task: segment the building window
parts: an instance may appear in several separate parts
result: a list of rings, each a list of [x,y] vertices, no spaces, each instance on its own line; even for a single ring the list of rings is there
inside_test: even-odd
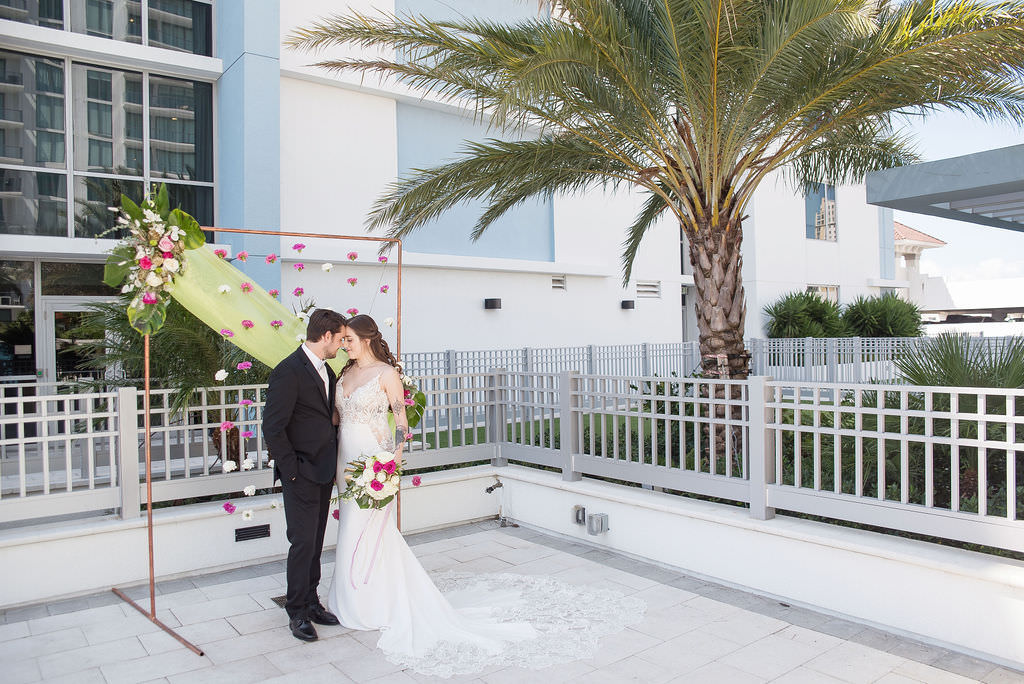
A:
[[[213,193],[212,84],[153,74],[100,67],[0,50],[0,234],[117,238],[114,213],[106,208],[119,204],[121,192],[141,202],[144,188],[152,183],[167,182],[172,203],[210,226],[214,220]],[[68,160],[66,120],[71,119],[71,154]],[[144,103],[147,90],[153,102]]]
[[[34,292],[34,264],[30,261],[0,261],[0,376],[34,376],[36,370],[34,310],[35,299]]]
[[[835,303],[839,303],[838,286],[836,285],[808,285],[805,291],[811,294],[815,294],[828,301]]]
[[[0,19],[4,19],[51,28],[64,29],[64,0],[1,0],[0,5]]]
[[[811,239],[837,241],[836,191],[834,185],[817,183],[811,186],[809,190],[805,195],[805,210],[806,238]]]

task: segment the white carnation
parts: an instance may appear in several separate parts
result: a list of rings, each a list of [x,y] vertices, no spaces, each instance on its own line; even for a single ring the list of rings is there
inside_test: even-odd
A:
[[[393,327],[395,323],[394,319],[390,317],[384,319],[383,323],[389,327]]]
[[[333,264],[329,263],[325,263],[321,265],[321,269],[325,272],[330,272],[333,268]]]
[[[248,485],[243,490],[244,495],[249,496],[254,496],[256,493],[256,489],[255,485]]]
[[[218,287],[218,292],[221,294],[226,294],[230,293],[231,289],[230,285],[224,284],[223,284]]]
[[[242,512],[242,519],[245,521],[250,521],[254,519],[254,514],[253,510],[249,509]]]
[[[271,469],[274,468],[275,463],[274,459],[269,459],[267,462],[266,467]]]
[[[255,466],[255,463],[248,457],[247,457],[242,461],[241,468],[244,471],[252,470]]]
[[[214,377],[216,381],[224,381],[228,377],[228,373],[225,369],[221,369],[216,372]]]
[[[296,340],[300,342],[304,342],[305,340],[305,336],[300,334],[301,335],[296,335]]]
[[[237,464],[233,461],[228,460],[224,462],[222,466],[222,471],[226,473],[235,471],[237,468]]]

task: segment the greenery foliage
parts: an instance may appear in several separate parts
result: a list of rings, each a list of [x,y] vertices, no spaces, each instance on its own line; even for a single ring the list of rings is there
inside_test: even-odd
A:
[[[933,338],[929,338],[912,348],[896,359],[895,364],[903,380],[910,385],[1011,388],[1024,388],[1024,337],[1016,337],[1000,340],[973,338],[966,334],[943,333]]]
[[[863,337],[919,337],[922,333],[920,309],[913,303],[900,298],[894,294],[886,294],[878,297],[859,297],[845,307],[842,316],[844,324],[851,335]]]
[[[839,305],[815,293],[805,292],[794,292],[783,296],[775,302],[766,306],[764,312],[768,318],[767,333],[769,338],[827,337],[840,337],[848,335],[843,321]]]

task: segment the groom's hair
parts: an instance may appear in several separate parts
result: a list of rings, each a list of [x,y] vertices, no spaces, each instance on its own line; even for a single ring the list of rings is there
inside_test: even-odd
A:
[[[306,333],[306,339],[311,342],[317,342],[322,339],[326,333],[338,333],[346,326],[347,320],[343,315],[332,310],[322,308],[314,310],[308,319]]]

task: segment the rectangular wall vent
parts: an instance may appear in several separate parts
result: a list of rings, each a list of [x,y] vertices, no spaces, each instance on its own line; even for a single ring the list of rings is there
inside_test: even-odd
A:
[[[240,528],[235,528],[235,541],[237,542],[257,539],[261,538],[270,537],[270,525],[267,524],[253,526]]]
[[[636,292],[637,298],[661,298],[661,281],[637,281],[636,286]]]
[[[566,275],[557,275],[552,277],[551,284],[553,290],[566,290]]]

